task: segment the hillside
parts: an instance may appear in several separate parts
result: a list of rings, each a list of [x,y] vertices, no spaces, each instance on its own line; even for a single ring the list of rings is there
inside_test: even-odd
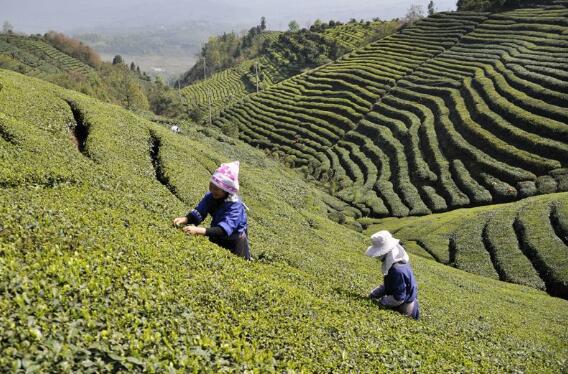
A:
[[[412,241],[438,261],[478,274],[543,289],[554,295],[567,297],[568,275],[566,232],[553,207],[565,205],[565,196],[537,199],[534,207],[523,199],[533,196],[568,191],[568,129],[567,62],[568,8],[558,5],[549,8],[523,9],[495,14],[462,12],[437,14],[382,40],[350,53],[334,63],[292,78],[234,104],[219,115],[214,124],[231,131],[250,144],[264,148],[273,155],[300,169],[306,176],[333,194],[334,198],[324,197],[330,217],[341,223],[355,219],[364,225],[375,222],[368,218],[425,216],[419,229],[403,219],[397,226],[404,238]],[[475,211],[429,217],[433,214],[477,206],[490,206],[483,214],[473,215]],[[521,200],[509,209],[492,205]]]
[[[568,9],[562,6],[548,8],[522,9],[505,13],[439,13],[395,34],[351,53],[334,63],[282,82],[258,94],[251,95],[222,112],[215,123],[219,126],[238,128],[240,139],[289,157],[296,165],[328,187],[343,203],[334,203],[334,211],[348,205],[350,215],[371,217],[421,215],[467,207],[512,201],[533,195],[567,190],[566,177],[560,170],[568,165],[568,103],[566,93],[566,54]]]
[[[494,279],[525,285],[546,291],[551,295],[568,299],[568,193],[559,193],[532,197],[513,203],[458,210],[451,212],[401,220],[389,218],[374,222],[366,232],[371,234],[380,228],[390,230],[403,240],[408,248],[415,254],[470,272]]]
[[[14,34],[2,34],[0,37],[0,55],[3,68],[14,70],[27,75],[47,80],[53,79],[55,75],[74,74],[83,76],[98,81],[98,77],[93,67],[60,51],[48,43],[41,37],[26,36]]]
[[[331,21],[327,23],[318,22],[308,30],[282,33],[266,31],[254,36],[252,43],[257,50],[246,59],[235,65],[214,73],[206,79],[199,80],[183,88],[182,93],[186,101],[187,108],[194,120],[203,122],[208,119],[210,105],[212,115],[218,115],[221,110],[258,89],[263,90],[281,81],[304,71],[329,62],[345,53],[393,33],[400,24],[394,21],[352,22],[345,24]],[[197,63],[186,75],[198,70],[203,78],[203,66]]]
[[[210,370],[259,371],[411,371],[562,372],[567,366],[568,315],[565,300],[550,297],[541,291],[470,274],[415,255],[411,258],[419,284],[423,318],[416,321],[379,309],[364,297],[380,280],[377,263],[362,255],[369,238],[327,220],[322,193],[301,180],[298,174],[265,157],[264,153],[208,130],[193,130],[186,136],[176,135],[125,110],[13,72],[0,70],[0,259],[0,371],[63,372]],[[172,218],[184,212],[198,200],[206,187],[211,171],[222,161],[241,159],[243,196],[250,208],[252,255],[258,260],[249,264],[200,238],[189,238],[170,226]]]
[[[128,66],[126,61],[115,63],[102,62],[100,56],[92,49],[76,40],[55,32],[49,32],[43,36],[35,35],[30,36],[11,33],[5,34],[0,34],[0,68],[7,69],[54,83],[65,88],[72,89],[107,102],[120,105],[132,111],[142,112],[150,110],[156,114],[175,117],[183,114],[180,97],[162,83],[152,81],[149,76],[132,62]]]

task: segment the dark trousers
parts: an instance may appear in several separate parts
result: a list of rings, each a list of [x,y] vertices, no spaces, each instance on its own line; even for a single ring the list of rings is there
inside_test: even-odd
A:
[[[243,258],[248,261],[251,260],[250,250],[247,232],[246,231],[239,235],[235,245],[234,250],[231,250],[231,252]]]
[[[246,261],[251,260],[250,249],[249,245],[247,232],[246,231],[241,234],[236,234],[227,239],[222,239],[210,238],[210,241],[223,247],[227,249],[232,253],[238,256],[243,257]]]

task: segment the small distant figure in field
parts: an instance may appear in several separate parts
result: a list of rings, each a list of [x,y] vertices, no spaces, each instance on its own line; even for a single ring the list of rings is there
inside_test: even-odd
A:
[[[175,125],[171,126],[171,131],[177,134],[181,132],[181,130],[179,126]]]
[[[215,171],[210,180],[209,191],[198,204],[196,208],[192,210],[185,216],[175,218],[173,222],[175,226],[184,225],[183,230],[186,234],[208,236],[210,241],[219,245],[242,257],[247,260],[251,260],[248,238],[248,231],[246,207],[238,196],[239,188],[238,176],[239,172],[239,161],[223,164]],[[211,228],[197,227],[206,217],[209,213],[212,217]]]
[[[380,306],[396,310],[402,314],[418,320],[420,314],[419,305],[417,296],[418,290],[417,284],[412,270],[409,264],[409,257],[404,248],[399,244],[399,240],[394,238],[389,231],[383,230],[371,235],[372,246],[368,247],[365,254],[370,257],[377,258],[382,262],[381,268],[384,278],[384,283],[371,291],[369,297]]]

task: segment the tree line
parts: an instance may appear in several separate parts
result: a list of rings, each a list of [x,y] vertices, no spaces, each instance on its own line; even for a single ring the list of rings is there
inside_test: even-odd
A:
[[[469,11],[492,12],[504,11],[518,8],[539,6],[540,5],[548,5],[553,4],[553,0],[457,0],[457,11]]]

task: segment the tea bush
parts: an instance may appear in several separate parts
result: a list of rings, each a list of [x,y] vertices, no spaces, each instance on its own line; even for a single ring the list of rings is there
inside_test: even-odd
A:
[[[190,128],[181,136],[126,111],[16,73],[0,70],[0,189],[0,372],[106,372],[265,371],[269,372],[364,371],[538,371],[559,372],[566,366],[568,330],[565,301],[527,287],[502,283],[457,270],[419,256],[412,256],[412,264],[419,282],[422,319],[417,322],[378,308],[365,298],[370,289],[382,281],[377,262],[362,255],[369,238],[327,220],[324,201],[336,201],[302,181],[301,176],[244,144],[219,142],[211,129]],[[242,194],[249,210],[251,249],[256,261],[246,262],[202,238],[188,237],[170,225],[172,218],[186,212],[203,196],[211,173],[220,162],[238,159],[242,162]],[[71,131],[80,119],[88,130],[84,154],[78,150]],[[81,115],[75,117],[68,102],[73,102]],[[156,166],[165,178],[157,179]]]

